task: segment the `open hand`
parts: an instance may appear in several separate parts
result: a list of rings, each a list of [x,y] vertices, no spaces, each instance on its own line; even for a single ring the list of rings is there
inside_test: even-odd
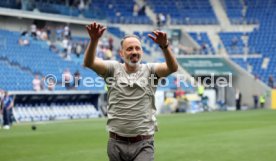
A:
[[[106,29],[107,28],[102,25],[98,23],[94,22],[91,24],[86,26],[86,28],[91,40],[98,40],[103,34]]]
[[[154,33],[152,34],[156,35],[154,36],[150,34],[147,35],[153,40],[153,41],[159,45],[159,46],[164,47],[168,45],[167,34],[164,32],[163,32],[157,30],[152,32]]]

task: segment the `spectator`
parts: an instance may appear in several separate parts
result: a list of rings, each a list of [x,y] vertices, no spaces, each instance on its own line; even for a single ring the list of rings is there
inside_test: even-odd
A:
[[[97,49],[97,53],[96,53],[98,58],[103,59],[104,59],[104,55],[105,57],[104,52],[104,46],[102,42],[99,42],[99,46],[98,44],[96,51]]]
[[[71,89],[71,84],[70,86],[72,79],[71,81],[72,75],[69,69],[65,69],[62,76],[64,78],[61,80],[65,81],[61,83],[64,85],[66,86],[64,87],[68,90]]]
[[[42,91],[45,89],[45,76],[42,76],[40,83],[40,87]]]
[[[71,31],[68,25],[67,24],[64,28],[63,36],[66,38],[70,39],[71,37]]]
[[[274,80],[272,75],[269,76],[268,85],[269,87],[274,88]]]
[[[108,40],[109,48],[112,52],[113,50],[113,38],[111,37],[110,36]]]
[[[237,47],[238,43],[238,39],[235,35],[232,39],[232,44],[231,45],[233,49]]]
[[[55,42],[57,38],[56,37],[56,32],[54,27],[52,26],[47,26],[46,30],[47,32],[48,38],[52,44],[53,43]]]
[[[5,94],[5,91],[1,89],[0,90],[0,104],[1,106],[1,101]]]
[[[254,108],[257,109],[258,107],[258,103],[259,99],[257,94],[254,94],[253,96],[254,104]]]
[[[111,50],[107,47],[105,47],[104,50],[104,59],[107,60],[111,60],[113,55]]]
[[[225,105],[225,100],[223,99],[221,99],[217,101],[218,107],[219,105],[219,110],[224,111],[228,110],[227,109],[227,107]]]
[[[80,72],[77,70],[74,74],[74,88],[76,88],[80,85],[80,81],[81,77]]]
[[[200,82],[198,82],[197,92],[198,96],[200,96],[202,99],[205,89],[204,85]]]
[[[42,33],[40,29],[37,29],[36,32],[36,39],[42,40],[41,39],[41,37]]]
[[[201,45],[201,54],[205,54],[207,50],[207,45],[204,41]]]
[[[157,13],[156,16],[156,23],[158,28],[161,28],[161,24],[160,17]]]
[[[62,41],[62,35],[63,31],[64,31],[62,26],[59,26],[56,30],[56,36],[57,40]]]
[[[67,49],[66,57],[65,55],[66,60],[71,60],[71,55],[72,51],[71,53],[72,49],[72,45],[73,47],[72,41],[69,41]]]
[[[54,79],[49,79],[48,86],[48,90],[50,91],[54,91],[55,89],[55,87],[56,83]]]
[[[23,30],[21,34],[21,36],[24,36],[28,34],[28,31],[27,30]]]
[[[160,13],[159,16],[160,21],[161,25],[162,26],[166,24],[166,18],[164,14]]]
[[[31,28],[31,36],[36,39],[37,37],[37,33],[36,35],[37,31],[37,27],[36,24],[33,23],[30,28]]]
[[[23,36],[19,36],[21,37],[18,39],[18,44],[21,46],[28,46],[30,43],[28,35],[27,34]]]
[[[35,75],[35,77],[32,82],[33,86],[33,90],[36,91],[41,91],[41,80],[39,79],[39,75]]]
[[[178,87],[175,93],[175,97],[178,99],[180,99],[185,95],[185,91],[180,87]]]
[[[1,109],[2,105],[1,107],[2,103],[2,99],[4,98],[5,92],[5,91],[0,88],[0,111]],[[1,117],[0,116],[0,121],[1,121]],[[1,123],[3,122],[0,122]]]
[[[264,93],[263,95],[260,95],[259,98],[260,105],[263,110],[266,100],[265,97]]]
[[[42,31],[41,29],[40,39],[44,41],[47,41],[48,40],[48,36],[47,32],[43,29]]]
[[[75,52],[77,57],[79,58],[83,51],[83,50],[82,46],[81,41],[80,42],[76,44],[76,52]]]
[[[146,5],[145,6],[144,4],[140,6],[138,12],[138,16],[144,16],[145,15]]]
[[[241,110],[241,104],[242,96],[241,92],[237,89],[236,90],[236,97],[235,95],[236,101],[236,110]]]
[[[51,43],[49,47],[49,49],[50,51],[55,53],[59,53],[59,50],[54,43]]]
[[[139,5],[135,3],[133,7],[133,16],[138,16],[139,9]]]
[[[205,111],[209,111],[210,109],[208,104],[209,98],[208,96],[203,96],[201,100],[203,110]]]
[[[84,0],[79,0],[78,9],[81,14],[83,14],[83,13],[86,8]]]
[[[85,39],[83,43],[82,44],[82,48],[85,49],[87,48],[89,41]]]
[[[65,37],[62,42],[63,48],[63,57],[66,59],[70,60],[70,56],[72,47],[72,44],[70,40],[69,41],[69,37]]]
[[[13,98],[10,96],[9,95],[7,91],[3,92],[5,93],[3,99],[1,101],[1,112],[3,115],[3,129],[8,129],[6,130],[10,129],[11,121],[12,121],[10,116],[12,111],[11,111],[13,107]]]

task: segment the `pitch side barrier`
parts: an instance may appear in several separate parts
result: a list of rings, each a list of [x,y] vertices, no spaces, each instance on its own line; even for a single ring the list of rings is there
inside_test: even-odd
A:
[[[99,92],[85,91],[43,91],[39,92],[31,91],[27,91],[23,92],[22,91],[18,92],[8,92],[14,99],[14,104],[13,113],[14,119],[18,122],[46,121],[56,120],[77,119],[83,119],[100,117],[101,113],[98,107],[99,99],[100,95],[104,93]]]

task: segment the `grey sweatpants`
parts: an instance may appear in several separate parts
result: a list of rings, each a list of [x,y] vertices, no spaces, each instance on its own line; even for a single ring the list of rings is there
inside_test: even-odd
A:
[[[153,161],[154,159],[154,138],[152,138],[147,140],[143,140],[135,143],[131,143],[124,141],[116,140],[112,138],[109,138],[107,149],[108,157],[109,157],[109,161]]]

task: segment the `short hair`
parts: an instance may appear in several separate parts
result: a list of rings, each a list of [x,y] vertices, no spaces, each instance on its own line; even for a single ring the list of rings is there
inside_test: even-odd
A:
[[[125,35],[122,39],[120,45],[121,43],[121,49],[123,46],[123,42],[124,44],[125,39],[132,37],[133,37],[139,40],[140,44],[141,42],[140,38],[136,35],[132,34],[133,35]]]

